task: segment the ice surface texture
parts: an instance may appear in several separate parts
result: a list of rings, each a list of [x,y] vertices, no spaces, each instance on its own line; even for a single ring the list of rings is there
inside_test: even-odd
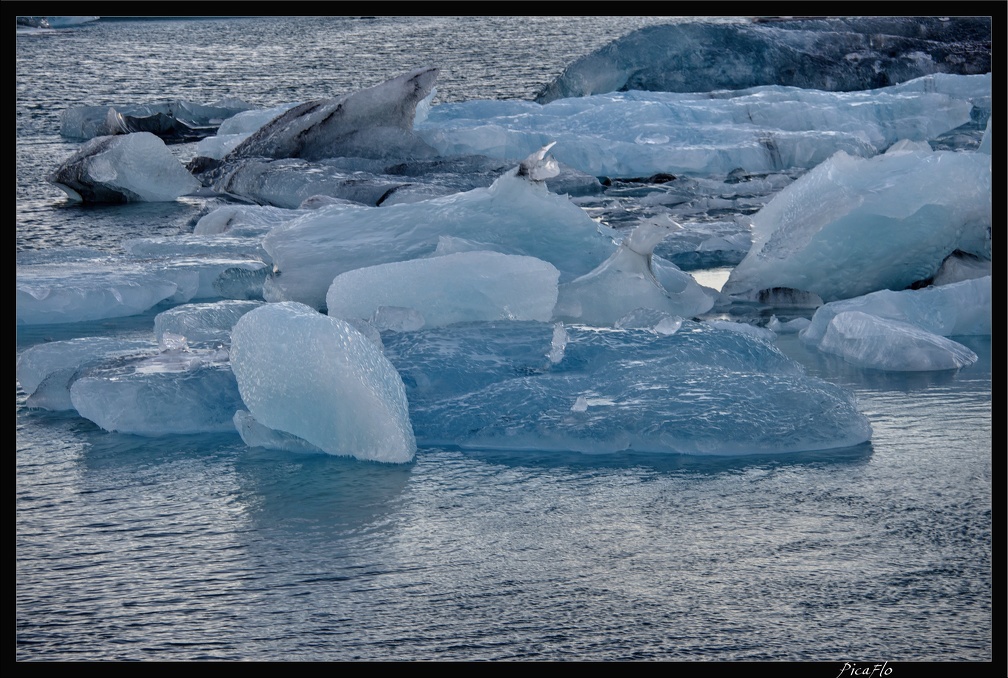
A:
[[[232,330],[231,363],[245,406],[257,422],[268,428],[296,436],[330,454],[351,456],[364,460],[403,463],[413,459],[416,449],[403,383],[398,373],[374,343],[344,321],[326,316],[300,303],[282,302],[262,306],[242,316]]]
[[[771,288],[789,288],[814,293],[826,302],[858,296],[882,289],[900,290],[933,277],[948,257],[958,250],[990,260],[992,216],[990,156],[983,153],[944,151],[899,151],[865,159],[838,153],[785,188],[752,218],[753,244],[748,254],[732,272],[722,291],[727,295],[746,296]]]
[[[92,203],[143,202],[170,201],[199,188],[200,184],[185,168],[158,137],[148,132],[139,132],[125,135],[96,137],[83,145],[81,149],[50,174],[48,180],[66,193],[71,200]]]
[[[991,71],[992,22],[990,17],[850,17],[825,19],[722,24],[682,23],[641,28],[573,62],[536,97],[540,104],[563,98],[627,90],[690,92],[742,89],[762,85],[781,85],[832,91],[864,90],[887,86],[932,73],[983,74]]]
[[[419,444],[465,448],[612,453],[623,451],[720,455],[772,453],[841,448],[869,441],[872,429],[849,392],[809,376],[768,342],[750,335],[688,321],[671,334],[650,330],[593,329],[581,326],[567,327],[561,356],[553,325],[541,323],[480,323],[385,336],[386,352],[406,383],[414,428]]]

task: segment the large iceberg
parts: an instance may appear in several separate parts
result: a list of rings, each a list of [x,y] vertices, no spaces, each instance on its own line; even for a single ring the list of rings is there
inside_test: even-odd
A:
[[[934,277],[948,256],[960,251],[991,260],[992,197],[991,188],[991,156],[967,151],[896,150],[867,160],[838,153],[775,195],[752,219],[753,245],[746,257],[733,269],[722,291],[731,296],[751,297],[767,289],[786,288],[813,293],[825,302],[854,297],[883,289],[901,290]]]
[[[344,321],[326,316],[303,304],[291,302],[265,304],[242,316],[232,331],[230,359],[244,405],[258,424],[300,438],[330,454],[356,457],[363,460],[402,463],[414,459],[416,447],[404,386],[399,374],[373,342]],[[233,427],[234,420],[235,409],[228,417]]]
[[[932,73],[981,74],[991,71],[992,17],[961,17],[849,17],[763,21],[747,23],[678,23],[641,28],[571,63],[560,76],[543,88],[536,98],[539,103],[606,92],[641,90],[676,92],[700,92],[768,85],[785,85],[810,89],[844,91],[880,88]]]
[[[740,167],[751,173],[792,168],[812,168],[840,150],[862,158],[878,154],[900,139],[926,141],[970,122],[975,101],[990,95],[990,76],[956,76],[963,80],[958,87],[934,85],[903,89],[889,88],[860,92],[832,92],[781,86],[768,86],[709,93],[627,92],[557,100],[545,105],[519,101],[470,101],[433,106],[425,121],[416,125],[416,132],[443,155],[478,154],[509,160],[518,160],[550,140],[557,142],[553,152],[558,161],[591,175],[609,177],[639,177],[661,173],[726,174]]]
[[[199,188],[201,183],[191,175],[158,137],[148,132],[137,132],[125,135],[97,137],[89,141],[48,176],[48,180],[66,193],[71,200],[90,203],[145,202],[172,201]]]
[[[844,448],[870,440],[871,426],[848,391],[811,377],[769,343],[745,333],[715,328],[686,320],[676,332],[637,329],[597,329],[575,325],[561,330],[547,323],[477,323],[384,336],[387,354],[406,384],[413,427],[420,445],[483,449],[609,453],[625,451],[717,455],[775,453]]]

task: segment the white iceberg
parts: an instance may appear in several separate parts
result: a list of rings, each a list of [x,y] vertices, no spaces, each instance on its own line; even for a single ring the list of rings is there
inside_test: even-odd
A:
[[[326,295],[335,276],[357,268],[427,257],[435,253],[444,236],[479,243],[479,249],[531,256],[550,263],[560,271],[562,281],[586,273],[606,259],[615,248],[611,233],[567,198],[550,193],[541,182],[529,181],[511,171],[489,187],[420,202],[372,208],[335,205],[324,206],[277,226],[263,240],[263,245],[274,265],[273,275],[265,281],[263,291],[265,301],[298,301],[318,309],[324,308]]]
[[[849,363],[862,367],[890,371],[925,371],[957,369],[974,363],[978,358],[974,352],[961,344],[936,334],[928,332],[915,325],[895,320],[882,318],[859,311],[844,311],[836,315],[830,322],[817,346],[821,351],[841,356]]]
[[[734,268],[721,292],[731,296],[751,297],[765,290],[785,288],[813,293],[826,302],[859,296],[881,289],[900,290],[933,277],[947,257],[958,251],[990,260],[992,216],[990,155],[972,152],[947,152],[902,151],[864,159],[838,153],[778,193],[752,218],[753,246],[745,258]]]
[[[549,321],[557,300],[557,281],[560,273],[553,265],[533,257],[492,252],[461,252],[436,257],[384,264],[347,271],[335,277],[327,292],[326,303],[328,315],[341,318],[371,318],[383,307],[411,308],[422,316],[424,326],[432,327],[462,322],[505,319]]]

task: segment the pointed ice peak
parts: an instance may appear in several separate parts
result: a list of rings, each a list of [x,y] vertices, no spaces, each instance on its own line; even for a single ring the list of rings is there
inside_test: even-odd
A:
[[[522,177],[526,177],[533,181],[540,181],[557,176],[559,173],[559,167],[557,161],[551,156],[547,157],[547,152],[557,143],[554,141],[534,152],[521,162],[517,170],[517,176]]]
[[[646,257],[650,257],[655,247],[671,233],[682,229],[682,226],[673,220],[667,214],[641,221],[626,239],[623,244],[630,250]]]

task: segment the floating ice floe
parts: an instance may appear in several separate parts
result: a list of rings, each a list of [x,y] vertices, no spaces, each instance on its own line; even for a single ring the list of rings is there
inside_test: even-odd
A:
[[[681,454],[730,455],[837,449],[869,441],[872,429],[849,391],[808,376],[766,340],[685,320],[677,331],[667,334],[655,331],[567,326],[558,335],[557,326],[544,323],[475,323],[384,336],[386,353],[406,384],[413,427],[420,446],[454,446],[464,449],[495,449],[605,453],[628,451]]]
[[[228,299],[261,300],[263,282],[268,272],[268,264],[251,258],[236,259],[181,256],[173,259],[151,260],[96,259],[72,261],[55,261],[17,266],[16,276],[16,323],[25,325],[60,324],[124,317],[142,313],[161,303],[183,303],[193,300]]]
[[[171,350],[118,363],[105,363],[94,367],[76,378],[70,386],[70,402],[80,415],[90,420],[105,430],[147,436],[233,432],[233,414],[243,405],[235,378],[229,366],[227,351],[209,349],[203,351]]]
[[[919,326],[858,311],[842,311],[833,317],[816,347],[821,351],[841,356],[849,363],[862,367],[890,371],[927,371],[956,369],[972,364],[977,360],[977,355],[965,346],[939,335],[922,330]]]
[[[402,463],[413,459],[416,447],[403,381],[376,344],[341,319],[328,317],[305,305],[289,301],[264,305],[240,317],[232,332],[230,359],[244,405],[229,414],[231,420],[238,409],[246,409],[258,425],[297,437],[330,454],[375,461]],[[260,442],[269,437],[257,436]]]
[[[125,339],[114,337],[83,337],[68,340],[48,342],[37,344],[25,350],[18,359],[16,370],[17,381],[28,396],[27,406],[56,411],[75,410],[70,398],[70,386],[87,368],[114,361],[139,356],[154,356],[158,351],[158,346],[148,340]]]
[[[990,155],[974,152],[898,150],[865,160],[838,153],[778,193],[752,219],[753,245],[746,257],[733,269],[721,292],[734,297],[751,298],[769,289],[784,288],[813,293],[826,302],[859,296],[881,289],[900,290],[933,278],[949,256],[960,252],[991,260],[992,199]]]
[[[476,251],[458,253],[355,269],[336,276],[326,294],[327,315],[342,318],[372,319],[386,308],[410,309],[419,315],[420,324],[412,323],[413,327],[433,327],[469,321],[512,319],[550,321],[556,301],[559,271],[550,263],[528,256]]]
[[[129,316],[144,312],[177,293],[178,283],[150,271],[145,265],[101,262],[62,262],[18,266],[16,277],[16,323],[30,325],[67,323]]]
[[[157,136],[148,132],[139,132],[124,135],[96,137],[87,142],[74,154],[48,176],[48,180],[62,190],[74,201],[93,203],[149,202],[171,201],[200,188],[200,182],[193,177]]]

